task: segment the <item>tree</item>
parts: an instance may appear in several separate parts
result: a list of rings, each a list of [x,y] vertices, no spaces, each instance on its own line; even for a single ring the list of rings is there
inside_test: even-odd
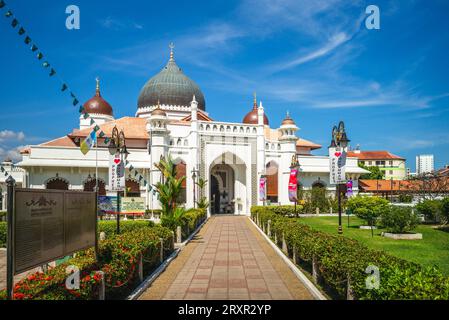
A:
[[[443,220],[443,224],[447,224],[449,221],[449,197],[447,197],[441,200],[441,212]]]
[[[388,210],[389,202],[385,199],[378,197],[356,196],[349,199],[347,203],[347,208],[357,216],[362,219],[366,221],[371,226],[375,224],[377,218],[384,212]]]
[[[183,216],[185,213],[185,209],[179,206],[178,200],[182,190],[182,184],[186,177],[184,176],[178,179],[176,178],[177,174],[176,167],[173,162],[172,158],[169,156],[166,158],[161,158],[160,162],[154,165],[160,170],[163,177],[162,182],[158,182],[155,187],[159,195],[159,199],[162,210],[162,216],[161,221],[162,225],[166,226],[174,230],[181,224]]]
[[[198,201],[197,200],[197,205],[199,209],[207,209],[209,205],[209,201],[208,203],[207,199],[208,198],[203,195],[203,191],[207,184],[207,181],[209,181],[202,178],[199,178],[197,183],[196,184],[200,190],[200,193],[201,195]]]
[[[380,168],[376,166],[372,166],[368,167],[363,165],[359,163],[359,167],[360,167],[366,170],[370,171],[370,173],[361,174],[360,179],[376,180],[380,180],[385,179],[385,175],[384,173]]]
[[[417,215],[413,211],[410,207],[391,206],[381,214],[380,224],[390,232],[395,233],[405,233],[410,231],[414,229],[419,223],[419,219]]]

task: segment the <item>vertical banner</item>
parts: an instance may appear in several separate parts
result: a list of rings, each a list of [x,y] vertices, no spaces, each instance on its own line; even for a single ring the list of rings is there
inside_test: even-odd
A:
[[[345,173],[346,165],[346,152],[340,148],[329,148],[330,168],[330,184],[341,184],[346,183]]]
[[[110,156],[109,169],[109,191],[123,191],[125,187],[125,166],[124,162],[120,153],[115,154]]]
[[[289,201],[292,202],[297,202],[297,179],[298,169],[296,168],[292,168],[290,174],[288,187]]]
[[[259,200],[262,201],[266,201],[267,186],[266,181],[267,183],[267,178],[265,177],[261,177],[259,183]]]
[[[346,186],[347,188],[346,197],[349,198],[353,196],[353,181],[350,179],[351,180],[347,181]]]

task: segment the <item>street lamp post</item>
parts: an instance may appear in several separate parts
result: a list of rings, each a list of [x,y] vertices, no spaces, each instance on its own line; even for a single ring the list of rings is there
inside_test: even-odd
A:
[[[193,189],[193,203],[195,209],[196,207],[196,176],[197,178],[196,174],[196,170],[194,169],[192,169],[192,173]]]
[[[331,148],[334,147],[340,148],[343,153],[348,145],[350,141],[347,136],[345,129],[344,121],[340,121],[339,125],[334,127],[332,131],[332,137]],[[343,233],[342,228],[342,216],[341,193],[342,185],[340,181],[336,185],[338,201],[338,215],[339,219],[338,233],[341,234]]]
[[[119,153],[120,155],[121,165],[123,165],[123,161],[128,157],[129,153],[126,146],[126,139],[123,130],[119,131],[117,127],[113,127],[111,141],[108,148],[111,154],[115,154]],[[117,190],[117,215],[116,219],[117,223],[116,233],[120,235],[120,190]],[[126,180],[124,188],[126,193]]]

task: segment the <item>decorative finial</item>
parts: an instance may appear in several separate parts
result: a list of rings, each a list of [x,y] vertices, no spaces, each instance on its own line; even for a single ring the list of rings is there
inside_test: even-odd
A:
[[[160,109],[160,100],[158,99],[157,105],[157,109]]]
[[[286,114],[286,118],[290,118],[290,114],[288,110],[287,110]]]
[[[170,60],[174,60],[174,50],[175,46],[173,42],[172,41],[169,45],[170,51]]]
[[[255,91],[253,94],[254,98],[253,103],[253,107],[256,108],[257,108],[257,96]]]
[[[97,75],[96,80],[96,96],[100,96],[100,79]]]

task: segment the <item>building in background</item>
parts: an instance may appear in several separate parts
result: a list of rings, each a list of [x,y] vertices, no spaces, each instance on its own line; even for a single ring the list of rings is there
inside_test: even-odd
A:
[[[420,155],[416,156],[416,174],[420,174],[433,172],[434,170],[434,155],[432,154],[426,154],[424,155]]]
[[[348,157],[354,157],[358,158],[358,162],[362,165],[368,167],[378,167],[384,174],[385,179],[390,180],[401,180],[406,179],[407,175],[406,168],[406,159],[399,156],[393,154],[388,151],[362,151],[358,148],[355,150],[348,152]]]

